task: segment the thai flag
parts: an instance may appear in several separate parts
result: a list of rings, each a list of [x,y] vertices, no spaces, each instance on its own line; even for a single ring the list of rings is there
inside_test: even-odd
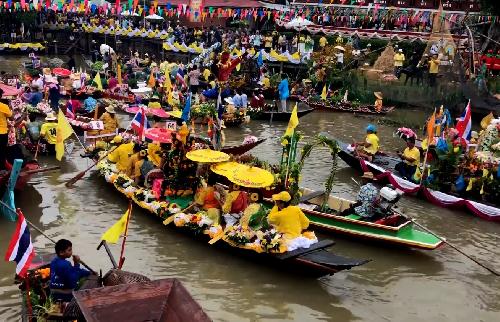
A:
[[[471,128],[472,124],[471,115],[471,110],[470,99],[463,113],[460,118],[458,118],[456,126],[456,128],[458,132],[458,136],[468,142],[470,140],[471,136]]]
[[[22,277],[24,277],[26,273],[29,268],[34,255],[34,251],[28,226],[22,212],[18,211],[18,217],[16,229],[13,235],[8,248],[5,258],[6,261],[14,261],[17,263],[16,270],[16,274]]]
[[[135,130],[138,135],[141,139],[142,140],[144,139],[145,129],[150,128],[150,127],[144,108],[140,108],[139,110],[134,117],[131,123],[131,128]]]
[[[66,117],[70,119],[74,119],[75,117],[75,113],[73,105],[71,100],[68,100],[66,108]]]
[[[182,69],[180,68],[177,70],[176,79],[180,85],[184,88],[187,86],[185,81],[184,78],[184,73]]]

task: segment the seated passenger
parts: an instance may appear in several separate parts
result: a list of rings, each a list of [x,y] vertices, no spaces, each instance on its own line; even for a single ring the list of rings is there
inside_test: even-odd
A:
[[[72,244],[69,240],[61,239],[55,245],[56,257],[51,261],[50,268],[50,284],[51,296],[55,301],[59,300],[65,302],[69,302],[73,298],[72,291],[77,289],[79,281],[82,277],[86,277],[90,275],[90,272],[84,269],[80,268],[80,257],[72,254]],[[74,266],[65,259],[73,257]]]
[[[409,180],[413,180],[413,175],[415,174],[416,170],[420,163],[420,151],[415,145],[415,137],[410,137],[407,141],[407,146],[403,152],[398,154],[402,161],[395,165],[395,169],[400,173],[402,177]]]
[[[213,177],[209,176],[207,180],[207,185],[204,187],[200,187],[196,193],[195,197],[195,201],[197,205],[201,206],[202,209],[206,211],[209,218],[214,221],[214,224],[219,224],[220,214],[220,203],[215,190],[214,186],[216,182]]]
[[[306,229],[309,225],[309,220],[298,206],[291,206],[290,203],[291,197],[289,193],[285,191],[273,195],[272,198],[275,202],[275,204],[268,216],[268,222],[275,227],[277,231],[283,234],[286,238],[291,239],[301,236],[302,231]]]
[[[234,225],[241,217],[241,215],[247,207],[249,202],[247,193],[239,190],[240,188],[238,185],[234,184],[230,188],[230,192],[226,196],[225,202],[222,208],[224,214],[224,218],[227,225]]]
[[[135,144],[133,142],[120,144],[119,142],[123,140],[121,136],[116,136],[111,143],[114,144],[119,144],[115,149],[109,153],[108,158],[109,162],[115,163],[119,172],[126,172],[129,162],[130,157],[133,153],[133,149]]]
[[[363,183],[358,193],[356,206],[354,208],[355,213],[362,217],[363,220],[370,220],[375,214],[375,209],[378,202],[379,190],[371,183],[374,179],[373,173],[369,172],[365,172],[362,177]]]

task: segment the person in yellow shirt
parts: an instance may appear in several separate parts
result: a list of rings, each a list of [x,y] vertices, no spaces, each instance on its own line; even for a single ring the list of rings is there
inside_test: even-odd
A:
[[[266,75],[265,74],[262,80],[262,83],[263,89],[269,89],[271,87],[270,82],[270,80],[268,76]]]
[[[140,145],[137,149],[140,151],[137,152],[129,158],[129,164],[127,170],[127,175],[138,185],[141,181],[141,168],[147,156],[147,151],[145,150],[140,150],[140,149]]]
[[[320,50],[323,50],[328,43],[327,37],[323,36],[319,39],[319,44]]]
[[[8,105],[0,102],[0,170],[4,170],[5,166],[6,152],[8,144],[8,123],[7,118],[11,117],[13,114]],[[0,99],[3,94],[3,90],[0,89]]]
[[[209,80],[209,78],[211,74],[211,72],[209,68],[205,68],[203,71],[202,75],[205,81],[208,82]]]
[[[272,198],[275,202],[275,205],[270,212],[268,216],[268,220],[269,224],[273,225],[278,232],[284,234],[285,238],[292,239],[301,236],[302,231],[306,229],[309,225],[309,219],[304,214],[298,206],[291,206],[290,203],[291,197],[289,193],[285,191],[273,195]]]
[[[123,143],[115,148],[108,156],[108,160],[113,163],[115,163],[119,172],[126,172],[129,164],[129,159],[133,152],[134,147],[135,143],[132,142],[128,143]],[[118,136],[110,143],[117,143],[117,141],[121,141],[117,137],[122,138]]]
[[[394,75],[398,78],[400,77],[403,65],[405,60],[405,56],[402,49],[398,49],[398,51],[394,56]]]
[[[429,63],[429,84],[432,88],[433,87],[436,85],[437,74],[438,75],[440,60],[439,62],[438,55],[436,54],[434,54],[430,60]]]
[[[57,129],[57,118],[54,113],[50,112],[52,113],[47,114],[46,119],[45,117],[46,122],[41,127],[40,131],[40,135],[43,139],[47,145],[47,148],[48,152],[52,154],[55,153],[56,136],[57,132],[56,127]]]
[[[148,159],[157,167],[159,167],[161,162],[161,149],[160,145],[153,142],[154,143],[148,143],[147,149]]]
[[[118,121],[116,117],[116,113],[114,107],[115,106],[107,106],[104,113],[103,113],[99,119],[99,120],[103,122],[104,130],[100,131],[100,134],[107,134],[114,133],[118,127]]]
[[[374,92],[374,94],[376,98],[374,105],[376,111],[379,112],[382,110],[383,106],[383,97],[381,92]]]
[[[141,146],[138,144],[133,145],[132,154],[128,159],[127,164],[127,168],[125,172],[126,175],[132,179],[135,172],[135,166],[137,161],[139,161],[139,153],[141,150]]]
[[[407,146],[403,152],[404,153],[398,153],[398,156],[403,160],[397,164],[396,163],[395,169],[400,173],[402,177],[408,180],[412,180],[416,170],[420,163],[420,151],[415,145],[415,137],[411,137],[407,139]]]
[[[377,130],[375,126],[371,124],[369,124],[366,129],[367,134],[365,138],[365,141],[361,142],[355,142],[355,146],[360,146],[361,148],[357,150],[357,156],[365,159],[371,161],[379,149],[379,139],[376,134]]]

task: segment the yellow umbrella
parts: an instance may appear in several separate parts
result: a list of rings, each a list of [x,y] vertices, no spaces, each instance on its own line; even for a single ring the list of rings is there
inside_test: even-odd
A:
[[[260,188],[267,187],[272,185],[274,181],[274,177],[272,173],[266,170],[257,167],[253,167],[244,165],[241,165],[235,169],[232,174],[226,177],[231,181],[236,184],[244,187],[253,188]]]
[[[200,149],[198,150],[194,150],[187,153],[186,156],[189,159],[193,161],[199,162],[210,163],[214,163],[228,161],[230,157],[228,154],[219,151],[215,151],[210,149]]]
[[[245,167],[245,166],[237,162],[231,161],[226,161],[228,162],[223,162],[211,165],[211,170],[215,173],[225,177],[227,177],[233,173],[234,171],[240,167]]]
[[[175,110],[167,112],[169,113],[171,117],[176,118],[181,118],[182,114],[182,111],[180,110]]]

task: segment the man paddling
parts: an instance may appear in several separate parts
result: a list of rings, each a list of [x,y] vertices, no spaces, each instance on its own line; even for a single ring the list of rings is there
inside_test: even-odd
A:
[[[400,173],[402,177],[409,180],[413,180],[413,176],[420,162],[420,153],[419,149],[415,145],[415,137],[410,137],[407,141],[407,146],[403,152],[404,153],[398,153],[398,156],[403,160],[397,164],[396,163],[395,169]]]
[[[89,276],[91,273],[84,269],[80,268],[80,257],[76,255],[73,255],[71,241],[64,239],[60,239],[55,245],[56,257],[51,261],[50,268],[50,289],[52,298],[57,301],[69,302],[72,298],[72,291],[76,289],[81,278]],[[65,260],[71,257],[73,258],[73,266],[69,261]]]
[[[377,135],[377,129],[373,124],[369,124],[366,129],[366,134],[365,141],[361,142],[354,142],[355,146],[359,147],[356,152],[358,156],[367,160],[371,161],[379,149],[379,139]]]

